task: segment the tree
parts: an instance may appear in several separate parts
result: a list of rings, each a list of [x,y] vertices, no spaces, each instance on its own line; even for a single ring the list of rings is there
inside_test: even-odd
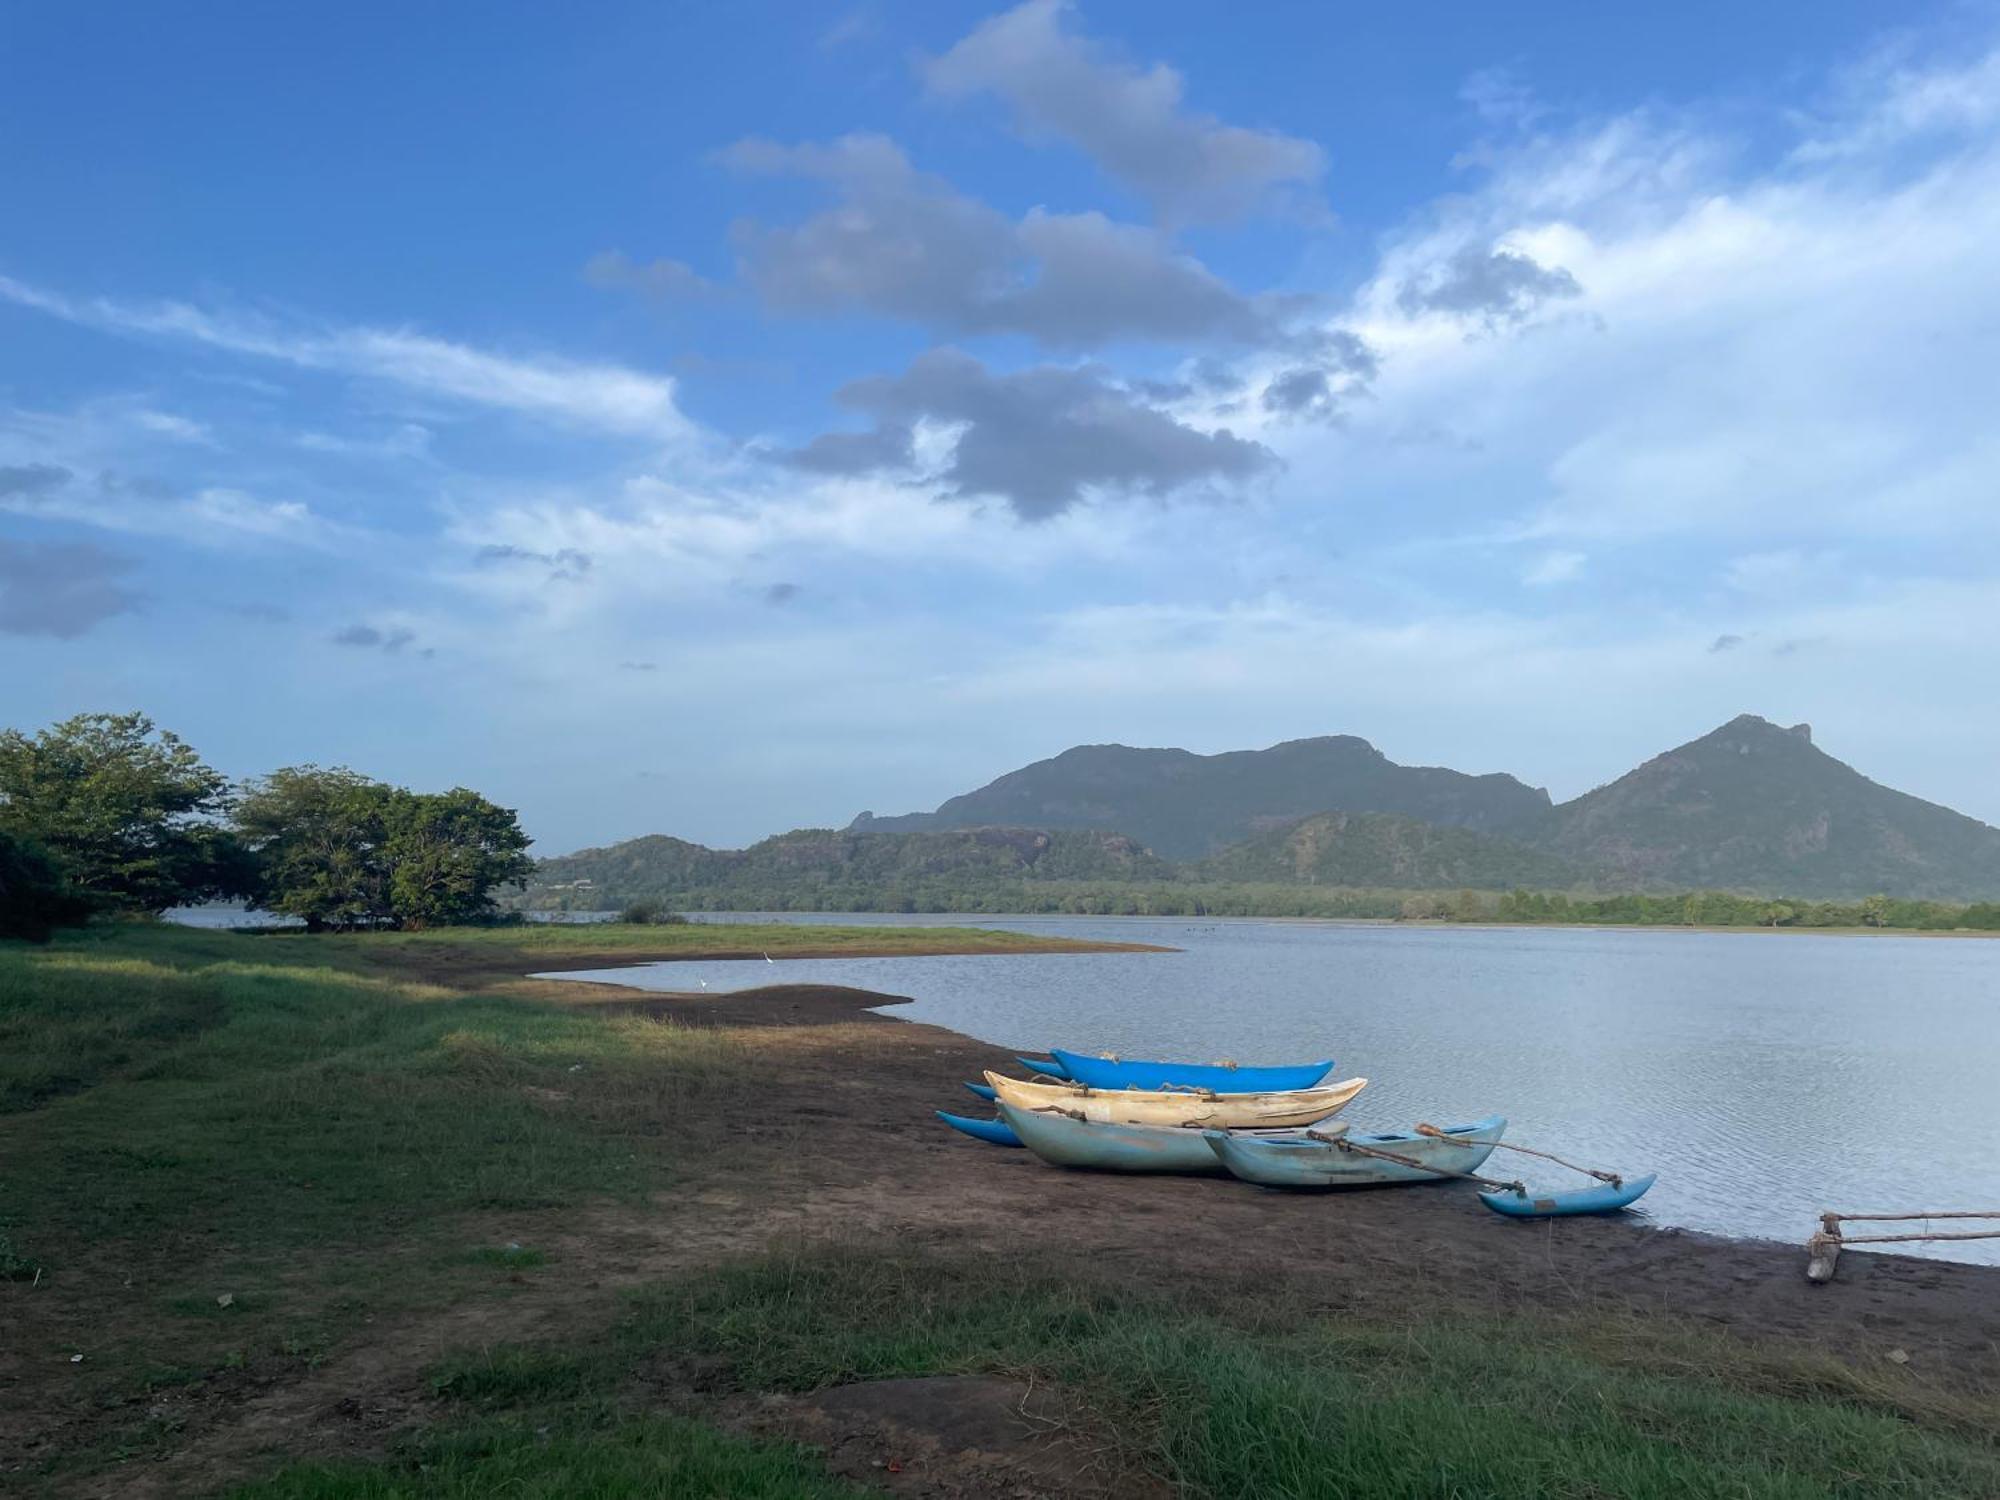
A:
[[[492,914],[494,888],[525,883],[535,867],[525,852],[532,841],[519,827],[516,814],[463,787],[440,794],[397,793],[390,803],[386,851],[391,871],[391,907],[400,926],[415,928],[473,920]]]
[[[168,907],[235,893],[241,881],[227,832],[215,820],[229,806],[228,783],[177,736],[158,729],[145,714],[80,714],[30,737],[18,731],[0,732],[0,829],[41,846],[65,882],[100,910],[156,913]]]
[[[324,769],[309,765],[281,769],[253,784],[236,806],[237,829],[256,862],[252,898],[269,910],[301,918],[314,931],[382,925],[393,920],[387,852],[387,811],[395,789],[345,768]]]
[[[513,813],[462,787],[443,794],[421,794],[386,785],[347,769],[305,766],[282,769],[256,783],[236,810],[239,830],[257,860],[256,898],[269,909],[302,918],[311,930],[390,926],[416,928],[474,920],[491,915],[496,887],[525,881],[533,866],[524,853],[530,842]]]
[[[89,914],[91,903],[67,883],[54,861],[39,846],[0,829],[0,937],[45,942],[55,928],[82,922]]]

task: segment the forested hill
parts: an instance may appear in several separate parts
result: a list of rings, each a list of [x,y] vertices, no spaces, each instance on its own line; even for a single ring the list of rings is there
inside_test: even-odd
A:
[[[1233,884],[1299,884],[1407,890],[1454,889],[1570,889],[1587,883],[1586,873],[1561,858],[1505,838],[1383,814],[1331,812],[1315,815],[1232,846],[1190,868],[1190,876],[1205,882]]]
[[[1806,724],[1785,728],[1745,714],[1552,811],[1520,835],[1619,888],[1708,887],[1846,899],[1880,892],[1913,899],[1982,900],[2000,896],[2000,831],[1949,809],[1879,784],[1816,747]]]
[[[950,799],[933,812],[880,818],[865,812],[850,825],[854,831],[897,832],[990,826],[1097,829],[1125,833],[1167,859],[1194,860],[1306,816],[1331,810],[1391,814],[1449,827],[1501,832],[1544,815],[1551,807],[1547,793],[1503,774],[1471,775],[1445,768],[1400,766],[1364,739],[1343,735],[1289,741],[1264,749],[1202,756],[1180,749],[1140,749],[1117,745],[1080,746],[1007,774],[975,791]]]

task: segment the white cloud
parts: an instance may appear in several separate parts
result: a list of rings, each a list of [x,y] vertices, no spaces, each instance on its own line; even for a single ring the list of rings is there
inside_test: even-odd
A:
[[[134,414],[134,421],[145,430],[183,442],[203,446],[216,446],[216,441],[213,434],[206,424],[177,414],[142,408]]]
[[[612,364],[573,361],[553,356],[517,357],[493,353],[405,329],[362,327],[294,327],[267,320],[221,314],[176,301],[140,305],[103,298],[74,299],[0,275],[0,298],[78,324],[121,335],[183,340],[234,353],[392,384],[420,394],[525,414],[560,423],[656,440],[678,441],[691,437],[695,430],[678,409],[673,379]]]

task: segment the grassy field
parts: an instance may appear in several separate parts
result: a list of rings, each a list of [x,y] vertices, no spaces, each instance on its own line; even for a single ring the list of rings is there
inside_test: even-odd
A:
[[[1212,1287],[1154,1290],[1031,1247],[860,1248],[822,1240],[718,1257],[623,1289],[601,1286],[581,1214],[628,1203],[670,1223],[723,1175],[758,1171],[755,1143],[718,1162],[719,1131],[758,1112],[768,1037],[406,975],[546,966],[552,954],[691,951],[704,942],[801,952],[859,937],[854,928],[535,929],[365,937],[269,937],[138,927],[84,932],[42,949],[0,944],[0,1328],[0,1487],[65,1493],[203,1442],[214,1413],[336,1366],[441,1339],[395,1428],[347,1458],[251,1461],[247,1497],[702,1495],[814,1497],[859,1494],[814,1453],[731,1422],[729,1400],[889,1375],[989,1373],[1054,1385],[1122,1467],[1203,1496],[1988,1496],[2000,1493],[2000,1407],[1980,1391],[1944,1394],[1891,1368],[1865,1377],[1818,1355],[1700,1343],[1664,1318],[1615,1328],[1529,1321],[1498,1328],[1425,1313],[1388,1326],[1329,1319],[1297,1287],[1216,1276]],[[925,952],[1010,936],[873,929],[866,941]]]

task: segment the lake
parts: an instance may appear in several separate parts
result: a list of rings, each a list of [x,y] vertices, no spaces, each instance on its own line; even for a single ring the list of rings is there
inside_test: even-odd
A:
[[[1345,1113],[1359,1129],[1505,1113],[1514,1140],[1624,1173],[1658,1169],[1661,1180],[1639,1207],[1656,1223],[1802,1243],[1821,1213],[2000,1209],[2000,1136],[1986,1116],[2000,1104],[2000,941],[1861,935],[1370,925],[1257,920],[793,914],[761,920],[887,924],[948,923],[1179,947],[1182,953],[808,960],[660,964],[591,975],[658,990],[743,988],[777,981],[838,983],[914,997],[888,1012],[1024,1051],[1056,1046],[1130,1056],[1268,1063],[1338,1057],[1338,1076],[1366,1075],[1371,1085]],[[2000,1240],[1901,1249],[2000,1265]],[[1503,1152],[1491,1165],[1543,1184],[1587,1181]],[[925,1102],[977,1109],[967,1097]]]

